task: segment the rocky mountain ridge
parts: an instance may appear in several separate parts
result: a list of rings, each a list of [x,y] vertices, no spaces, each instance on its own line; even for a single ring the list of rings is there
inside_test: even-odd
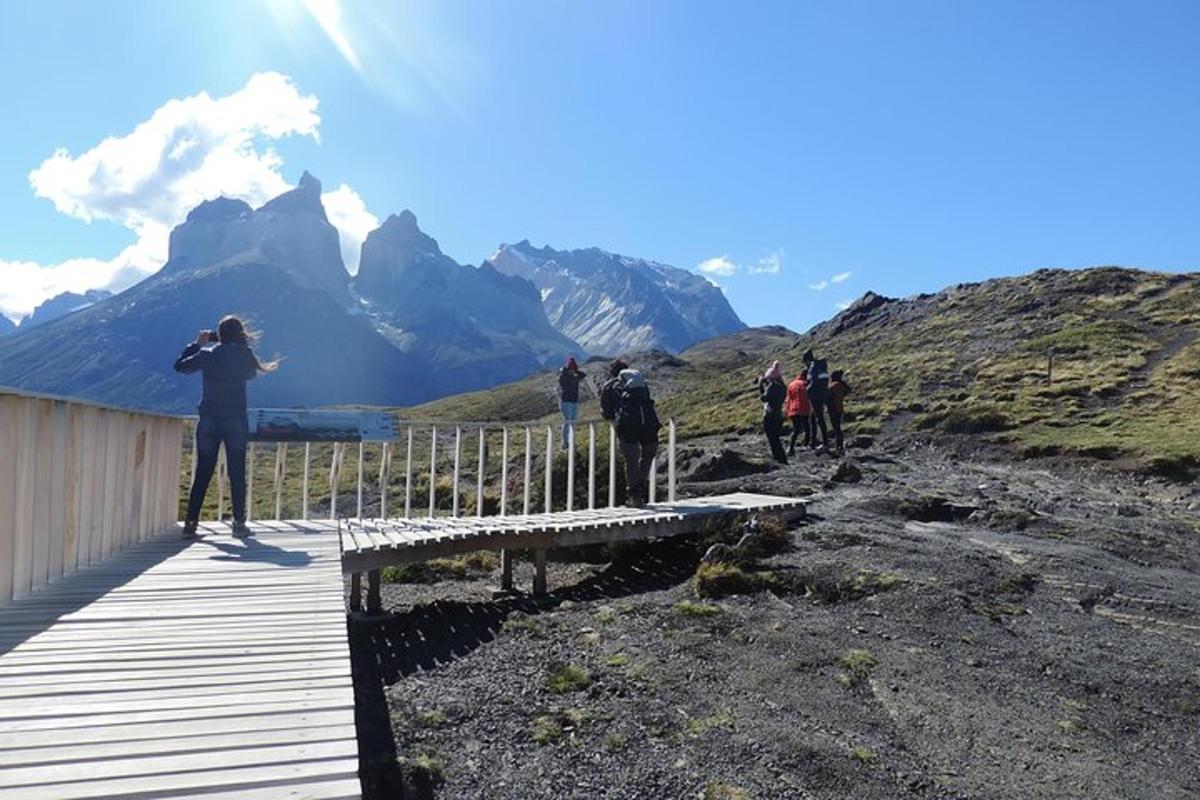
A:
[[[677,352],[699,341],[726,334],[745,327],[719,289],[697,274],[661,263],[611,253],[597,248],[560,251],[549,247],[535,248],[527,239],[512,245],[502,245],[487,261],[501,272],[529,279],[539,288],[548,318],[557,329],[579,342],[587,351],[610,355],[633,350],[662,349]]]

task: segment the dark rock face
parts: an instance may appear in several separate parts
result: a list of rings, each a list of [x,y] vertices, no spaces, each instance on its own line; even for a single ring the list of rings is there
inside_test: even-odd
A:
[[[3,337],[13,333],[17,330],[17,325],[10,320],[5,316],[0,315],[0,337]]]
[[[660,348],[678,352],[699,341],[739,330],[745,327],[719,289],[691,272],[659,263],[622,256],[594,248],[566,251],[534,247],[526,240],[514,245],[503,245],[487,261],[500,272],[529,279],[539,288],[547,316],[555,327],[590,351],[612,355],[622,352]]]
[[[415,216],[408,210],[390,217],[364,241],[359,271],[354,283],[355,290],[396,341],[404,343],[415,336],[443,369],[468,369],[476,372],[483,385],[490,385],[556,364],[569,354],[582,354],[582,348],[549,325],[536,288],[527,280],[502,274],[487,263],[478,268],[459,264],[441,252],[436,240],[419,230]]]
[[[46,323],[63,316],[83,309],[112,296],[111,292],[105,290],[95,289],[82,294],[70,292],[63,293],[42,303],[21,323],[23,329]]]
[[[492,268],[463,267],[442,254],[433,239],[420,232],[410,212],[392,218],[367,239],[358,284],[367,302],[354,299],[341,257],[337,230],[328,222],[320,200],[321,184],[306,173],[298,187],[254,210],[242,201],[221,198],[201,204],[171,233],[169,262],[158,273],[119,295],[5,338],[0,354],[0,384],[136,407],[186,411],[196,407],[200,381],[174,373],[170,364],[200,328],[214,328],[222,314],[236,313],[264,332],[257,349],[263,357],[284,356],[280,370],[250,382],[250,404],[258,406],[313,406],[341,403],[407,405],[520,378],[580,349],[548,324],[536,288],[523,279],[502,275]]]

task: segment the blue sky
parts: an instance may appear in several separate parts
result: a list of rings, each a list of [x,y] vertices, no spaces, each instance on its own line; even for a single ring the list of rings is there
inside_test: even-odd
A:
[[[561,248],[592,246],[708,271],[747,322],[806,328],[868,289],[896,296],[1048,266],[1128,265],[1173,271],[1200,267],[1200,2],[1054,2],[547,2],[393,3],[261,0],[152,3],[18,2],[0,4],[0,104],[6,116],[0,159],[0,312],[15,318],[56,290],[125,285],[161,265],[168,230],[202,197],[222,192],[259,203],[309,170],[322,180],[348,254],[374,220],[409,207],[447,253],[464,263],[479,263],[501,243],[524,239]]]

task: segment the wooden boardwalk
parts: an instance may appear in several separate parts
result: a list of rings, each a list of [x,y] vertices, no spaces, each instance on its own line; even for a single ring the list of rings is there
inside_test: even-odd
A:
[[[544,593],[546,551],[553,548],[681,535],[697,531],[716,520],[762,514],[801,518],[806,512],[805,500],[761,494],[736,493],[650,505],[645,508],[617,507],[510,516],[462,517],[421,517],[382,520],[346,519],[340,526],[343,570],[352,575],[351,604],[357,607],[361,572],[369,573],[368,610],[379,610],[379,571],[382,567],[483,549],[503,550],[501,586],[511,590],[511,563],[507,552],[518,548],[535,550],[534,594]]]
[[[0,609],[0,798],[18,800],[85,798],[348,798],[360,796],[354,705],[336,524],[328,522],[253,523],[257,538],[241,541],[229,538],[227,526],[206,526],[211,534],[192,544],[167,536],[144,542]]]
[[[802,500],[760,495],[734,494],[633,508],[612,508],[511,516],[252,523],[256,538],[235,541],[225,525],[207,525],[204,539],[184,543],[174,533],[143,542],[0,608],[0,800],[199,798],[352,798],[360,796],[353,690],[346,625],[343,573],[352,575],[352,598],[358,595],[361,572],[369,573],[377,610],[380,566],[480,549],[534,549],[536,556],[535,592],[545,591],[545,554],[549,548],[685,534],[717,519],[758,513],[802,517],[806,506]],[[511,587],[511,559],[506,555],[502,568]]]

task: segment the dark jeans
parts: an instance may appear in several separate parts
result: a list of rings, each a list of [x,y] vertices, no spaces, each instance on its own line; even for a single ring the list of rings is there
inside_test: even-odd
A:
[[[249,434],[247,417],[243,414],[235,417],[201,416],[197,427],[196,438],[197,459],[196,472],[189,496],[187,515],[187,522],[198,521],[203,501],[217,463],[219,448],[223,442],[225,446],[232,500],[234,521],[246,521],[246,456]]]
[[[840,451],[844,450],[844,445],[842,425],[843,414],[830,409],[830,422],[838,450]]]
[[[815,434],[813,427],[813,420],[811,415],[797,416],[789,417],[792,425],[789,447],[789,453],[794,453],[797,440],[802,432],[804,437],[803,447],[807,448],[811,447]]]
[[[632,501],[648,501],[648,486],[650,470],[658,448],[657,434],[640,439],[621,440],[621,448],[625,463],[626,486],[628,499]]]
[[[785,464],[789,462],[782,443],[783,429],[782,422],[783,418],[781,414],[764,414],[763,426],[770,445],[772,456],[777,462]]]
[[[818,426],[821,434],[821,444],[828,447],[829,439],[825,416],[825,412],[827,401],[823,400],[811,399],[811,404],[813,411],[813,429],[812,446],[817,448],[818,444],[816,434]]]

